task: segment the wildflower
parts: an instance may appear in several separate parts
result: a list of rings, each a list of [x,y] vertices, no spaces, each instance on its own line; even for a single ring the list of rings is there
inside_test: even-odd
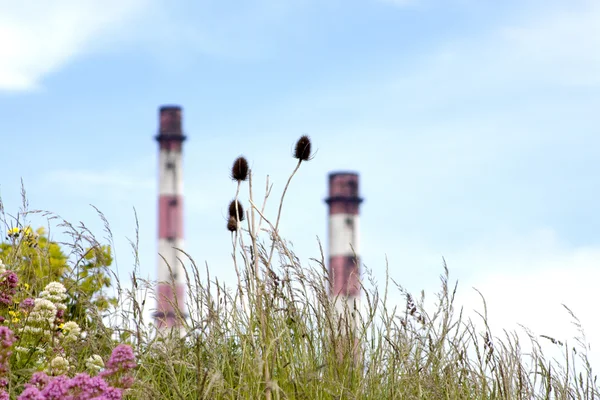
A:
[[[3,389],[0,392],[0,400],[10,400],[9,394]]]
[[[110,358],[107,364],[107,368],[115,370],[121,369],[126,370],[131,369],[136,367],[135,356],[130,345],[120,344],[114,348]]]
[[[302,161],[307,161],[310,159],[311,151],[311,142],[309,137],[303,134],[297,142],[295,148],[294,157]]]
[[[131,346],[120,344],[113,351],[110,358],[106,364],[107,369],[103,371],[99,374],[100,377],[108,379],[113,382],[118,386],[124,388],[128,388],[132,385],[134,380],[133,377],[128,375],[129,370],[135,368],[137,365],[135,361],[135,357]]]
[[[26,244],[30,247],[34,247],[34,248],[38,246],[37,240],[39,236],[38,232],[34,232],[29,225],[24,231],[24,236],[23,234]]]
[[[227,228],[230,232],[235,232],[237,229],[238,225],[238,221],[233,216],[228,219]]]
[[[78,339],[81,332],[81,329],[77,323],[73,321],[69,321],[61,326],[62,332],[66,341],[74,341]]]
[[[8,370],[8,361],[12,353],[11,348],[15,340],[14,333],[8,328],[4,326],[0,326],[0,375],[4,375]]]
[[[105,392],[103,396],[99,399],[102,400],[120,400],[122,397],[122,392],[118,388],[110,387],[109,387]]]
[[[6,271],[6,266],[0,258],[0,275],[4,274]]]
[[[24,332],[30,333],[36,335],[41,334],[47,336],[51,336],[56,327],[56,320],[57,308],[55,304],[46,299],[40,298],[36,298],[34,301],[34,305],[33,310],[29,313],[27,325],[23,328]]]
[[[249,169],[247,160],[243,156],[239,156],[234,162],[232,168],[231,176],[233,180],[237,180],[238,182],[245,181],[248,175],[248,169]]]
[[[27,385],[25,391],[19,396],[18,400],[81,399],[114,400],[120,400],[122,397],[122,390],[108,385],[106,381],[99,377],[91,377],[87,374],[81,373],[70,379],[63,375],[52,378],[44,373],[35,373]]]
[[[63,357],[59,356],[57,356],[51,360],[50,365],[49,372],[54,376],[66,374],[68,372],[69,368],[69,364],[68,360]]]
[[[8,236],[12,238],[15,238],[19,236],[21,232],[21,229],[17,227],[13,227],[15,228],[11,228],[7,233]]]
[[[26,384],[26,387],[34,387],[41,390],[41,389],[49,383],[51,379],[46,373],[42,372],[36,372],[38,373],[34,373],[28,384]]]
[[[33,298],[27,298],[23,300],[20,305],[20,308],[26,311],[29,311],[34,308],[35,302]]]
[[[45,398],[38,389],[34,387],[27,387],[21,394],[18,398],[18,400],[46,400],[46,396]]]
[[[39,295],[40,298],[46,299],[54,303],[58,307],[56,308],[63,309],[67,307],[61,303],[67,298],[65,287],[61,283],[57,282],[50,282]]]
[[[237,220],[239,221],[243,221],[244,219],[244,210],[240,202],[236,200],[232,200],[229,206],[229,216],[235,218],[237,214]],[[237,213],[236,210],[236,204],[237,206]]]
[[[102,398],[104,397],[93,397],[104,393],[108,390],[109,386],[102,378],[96,377],[91,377],[87,374],[81,373],[73,377],[69,382],[70,393],[75,394],[74,398]]]
[[[41,394],[47,399],[66,399],[68,392],[68,378],[63,375],[54,378],[41,390]]]
[[[18,311],[9,310],[9,315],[13,318],[11,319],[12,323],[17,323],[21,320],[19,318],[20,312]]]
[[[104,363],[100,355],[94,354],[87,359],[85,364],[87,369],[93,372],[99,372],[103,367],[104,369]]]
[[[18,276],[12,271],[7,270],[0,275],[0,303],[7,305],[12,305],[12,298],[16,292],[16,289],[18,285]]]

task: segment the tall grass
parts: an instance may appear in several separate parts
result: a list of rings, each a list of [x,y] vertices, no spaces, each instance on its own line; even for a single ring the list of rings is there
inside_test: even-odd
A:
[[[575,348],[547,336],[538,336],[524,329],[528,342],[523,342],[523,333],[503,331],[499,334],[491,331],[483,294],[480,317],[476,322],[456,307],[457,284],[450,282],[448,269],[444,262],[434,308],[426,306],[424,294],[415,297],[387,275],[384,282],[378,284],[367,269],[363,275],[362,306],[357,310],[346,310],[359,313],[358,329],[352,329],[345,315],[337,315],[329,292],[329,278],[323,250],[314,258],[303,264],[278,230],[287,188],[303,163],[310,160],[304,137],[294,152],[298,162],[282,193],[276,218],[271,219],[264,213],[272,188],[267,179],[265,193],[256,198],[252,173],[245,160],[236,159],[232,171],[235,184],[227,227],[232,237],[231,268],[236,270],[237,282],[231,287],[220,281],[209,266],[199,265],[191,255],[180,249],[181,261],[186,267],[188,319],[181,319],[184,335],[177,331],[156,331],[152,322],[143,318],[154,305],[155,282],[140,279],[137,261],[128,284],[117,282],[119,305],[97,320],[97,332],[90,332],[95,350],[108,351],[114,343],[126,342],[134,347],[138,363],[133,387],[126,392],[127,398],[146,399],[552,399],[594,399],[600,397],[600,390],[587,357],[587,342],[576,315],[567,310],[580,329]],[[544,353],[541,340],[563,349],[562,360],[549,359]],[[137,233],[131,247],[137,255]]]

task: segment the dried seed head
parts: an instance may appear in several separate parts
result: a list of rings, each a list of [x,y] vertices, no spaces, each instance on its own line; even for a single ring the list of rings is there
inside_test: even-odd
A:
[[[238,182],[245,181],[248,175],[248,169],[249,169],[247,160],[243,156],[239,156],[234,162],[232,168],[231,176],[233,180],[237,180]]]
[[[310,159],[311,151],[311,142],[309,136],[303,135],[298,140],[295,147],[294,157],[302,161],[307,161]]]
[[[238,216],[237,220],[239,221],[243,221],[244,219],[244,210],[240,202],[235,200],[232,200],[229,206],[229,216],[232,217],[236,217],[236,202],[237,204],[237,210]]]
[[[228,221],[227,225],[227,229],[231,232],[233,232],[237,231],[238,226],[238,222],[235,217],[231,216]]]

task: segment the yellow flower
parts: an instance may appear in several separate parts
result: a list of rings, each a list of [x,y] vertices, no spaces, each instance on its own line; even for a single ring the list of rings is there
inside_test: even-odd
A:
[[[16,227],[15,228],[11,228],[8,232],[8,236],[13,236],[15,237],[19,235],[20,233],[20,228]]]
[[[13,310],[9,311],[9,315],[13,318],[11,319],[12,323],[17,323],[21,320],[17,317],[19,317],[20,313],[19,311],[11,311]]]

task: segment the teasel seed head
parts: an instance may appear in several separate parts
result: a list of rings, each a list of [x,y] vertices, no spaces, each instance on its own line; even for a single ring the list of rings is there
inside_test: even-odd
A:
[[[234,162],[232,168],[231,176],[233,180],[235,180],[239,182],[244,181],[247,179],[249,169],[247,160],[243,156],[239,156]]]
[[[235,217],[232,216],[228,218],[227,228],[230,232],[234,232],[237,231],[238,226],[238,222]]]
[[[235,218],[236,216],[236,202],[237,204],[237,208],[238,216],[237,220],[239,221],[243,221],[244,219],[244,210],[240,202],[233,199],[229,205],[229,216]]]
[[[302,161],[309,161],[311,154],[311,143],[310,138],[306,135],[302,135],[298,140],[295,147],[294,157]]]

